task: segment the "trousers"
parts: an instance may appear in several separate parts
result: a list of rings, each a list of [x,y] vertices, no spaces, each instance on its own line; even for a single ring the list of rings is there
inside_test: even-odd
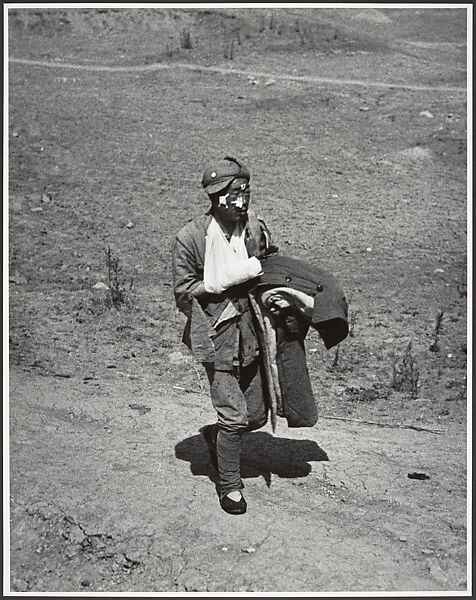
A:
[[[232,491],[243,489],[240,471],[240,462],[243,433],[261,428],[266,424],[268,416],[268,410],[265,404],[263,390],[263,374],[261,361],[257,359],[247,366],[236,368],[232,371],[215,370],[212,365],[204,364],[210,385],[210,392],[212,403],[217,413],[217,450],[218,470],[220,482],[220,493],[222,497]]]

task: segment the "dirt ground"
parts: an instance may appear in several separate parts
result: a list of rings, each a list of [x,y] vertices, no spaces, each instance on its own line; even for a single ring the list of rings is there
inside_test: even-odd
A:
[[[6,449],[9,462],[10,538],[4,593],[138,593],[177,594],[230,592],[328,594],[339,592],[469,593],[467,554],[467,287],[466,8],[349,8],[281,9],[24,8],[9,13],[8,125],[9,433]],[[198,181],[205,165],[227,154],[239,157],[251,168],[253,208],[266,220],[281,251],[317,263],[336,274],[350,301],[350,336],[329,352],[314,331],[306,337],[309,371],[322,416],[314,428],[290,429],[281,419],[274,434],[269,425],[247,437],[242,458],[248,513],[236,518],[219,508],[214,474],[198,429],[215,419],[203,373],[180,341],[185,318],[174,308],[170,244],[183,223],[209,208]]]

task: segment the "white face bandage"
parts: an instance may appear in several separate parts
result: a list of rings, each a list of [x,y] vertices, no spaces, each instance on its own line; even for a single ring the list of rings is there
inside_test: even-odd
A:
[[[232,205],[233,205],[237,208],[241,209],[243,206],[244,202],[242,196],[239,196],[236,200],[232,201]]]
[[[229,195],[228,192],[227,194],[223,196],[219,196],[219,205],[227,207],[227,199]]]
[[[230,206],[240,210],[244,207],[248,200],[246,192],[248,184],[244,183],[240,185],[239,190],[233,190],[233,194],[227,193],[218,197],[219,201],[218,205],[222,206],[226,209],[230,208]],[[229,202],[228,199],[231,195],[233,197]]]

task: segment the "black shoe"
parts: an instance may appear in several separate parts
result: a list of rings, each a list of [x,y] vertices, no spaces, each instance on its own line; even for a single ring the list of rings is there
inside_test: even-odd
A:
[[[241,500],[237,501],[232,500],[229,496],[226,495],[220,498],[220,505],[223,510],[228,513],[235,515],[242,514],[246,513],[247,508],[247,504],[243,496],[241,496]]]
[[[210,455],[210,459],[216,471],[218,472],[218,462],[217,457],[216,442],[218,431],[216,424],[212,425],[208,425],[201,427],[200,431],[207,445],[208,451]]]

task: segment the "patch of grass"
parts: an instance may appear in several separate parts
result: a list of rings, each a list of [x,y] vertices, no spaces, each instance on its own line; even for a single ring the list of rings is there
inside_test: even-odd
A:
[[[233,41],[232,39],[228,46],[225,50],[224,57],[230,60],[233,60],[234,55],[233,50],[234,52],[234,46]]]
[[[118,308],[122,305],[130,303],[130,292],[132,291],[133,283],[133,277],[131,277],[128,291],[126,291],[126,285],[119,266],[120,261],[119,256],[115,256],[112,251],[109,245],[106,251],[106,264],[108,271],[108,294],[106,297],[106,303],[109,308]]]
[[[185,28],[180,32],[180,46],[182,49],[186,49],[188,50],[193,48],[193,45],[191,37],[191,33],[189,29]]]
[[[441,332],[444,314],[445,311],[439,310],[436,316],[436,319],[434,333],[434,339],[432,343],[429,348],[431,352],[438,352],[440,348],[439,347],[439,336]]]
[[[236,28],[235,30],[236,38],[238,46],[241,46],[242,42],[241,37],[241,32],[239,28]]]
[[[335,352],[334,358],[332,363],[332,367],[333,369],[337,369],[339,362],[339,345],[337,345]]]
[[[350,402],[367,403],[376,401],[379,399],[388,399],[389,390],[382,383],[373,383],[370,387],[356,386],[347,386],[345,391],[347,398]]]
[[[460,282],[456,285],[458,293],[461,298],[466,297],[467,297],[467,284],[465,278],[465,273],[461,274]]]
[[[420,373],[416,363],[416,359],[413,353],[412,347],[412,343],[410,340],[400,360],[393,354],[392,375],[392,379],[390,387],[396,391],[406,392],[410,392],[412,398],[416,398],[418,396],[419,388],[419,383]]]
[[[166,49],[165,53],[168,58],[172,58],[178,51],[178,50],[170,46],[168,42],[166,45]]]
[[[259,21],[258,25],[258,29],[259,33],[263,33],[266,28],[266,22],[264,16],[261,15]]]
[[[359,310],[349,310],[348,318],[349,330],[349,337],[354,337],[354,331],[357,319],[358,311]],[[350,305],[350,300],[349,303]]]

